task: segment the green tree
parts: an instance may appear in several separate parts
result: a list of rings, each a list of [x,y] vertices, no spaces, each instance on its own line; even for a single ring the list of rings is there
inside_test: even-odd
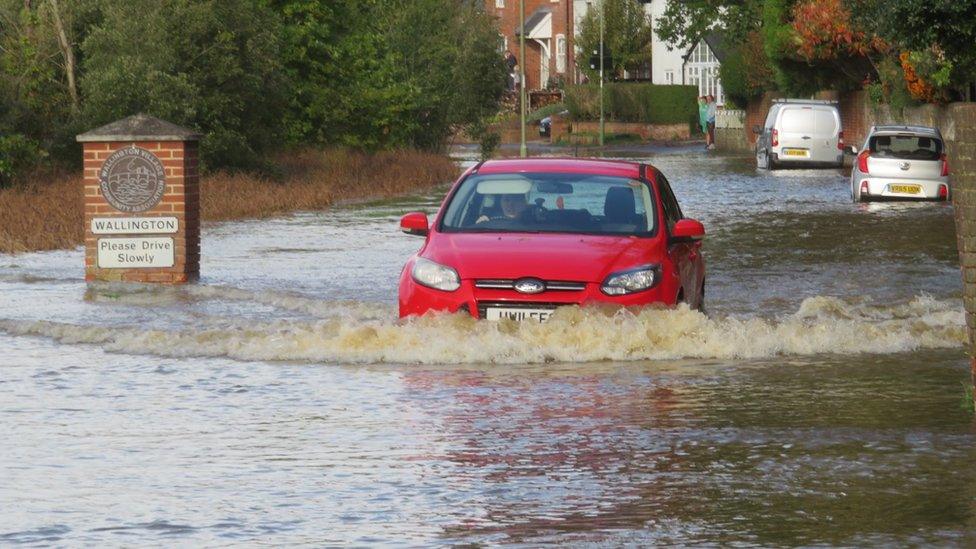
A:
[[[655,31],[661,39],[673,47],[681,49],[688,49],[711,31],[721,32],[726,43],[734,46],[743,42],[749,33],[757,30],[761,27],[764,0],[687,0],[668,2],[662,17],[657,22]]]
[[[254,0],[102,0],[102,18],[83,41],[84,71],[81,80],[86,121],[93,126],[141,112],[201,130],[205,135],[202,145],[204,158],[211,166],[255,166],[259,154],[279,140],[286,85],[280,69],[279,23],[275,14]]]
[[[585,61],[594,52],[600,49],[600,30],[601,6],[603,11],[604,25],[604,48],[610,52],[612,59],[612,67],[604,67],[611,77],[619,76],[624,70],[635,70],[651,60],[652,27],[651,22],[641,3],[630,0],[602,0],[596,4],[592,4],[586,15],[580,20],[577,45]],[[598,71],[591,70],[587,62],[579,65],[591,79],[598,76]]]

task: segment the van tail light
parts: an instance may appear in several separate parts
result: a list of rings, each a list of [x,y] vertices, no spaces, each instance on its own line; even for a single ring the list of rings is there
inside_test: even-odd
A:
[[[942,153],[941,157],[942,165],[941,177],[947,177],[950,173],[949,166],[946,155]]]
[[[774,146],[775,147],[779,145],[778,133],[778,129],[773,129],[772,132],[772,146]]]
[[[871,194],[869,192],[868,182],[869,181],[865,180],[861,182],[860,189],[860,193],[862,196]]]
[[[858,170],[862,173],[867,174],[869,173],[868,166],[868,159],[870,156],[870,152],[866,150],[860,153],[857,158],[858,166]]]
[[[842,129],[838,134],[838,141],[837,146],[838,150],[844,150],[845,146],[844,139],[844,133]]]
[[[939,198],[942,200],[948,200],[948,186],[942,183],[939,187]]]

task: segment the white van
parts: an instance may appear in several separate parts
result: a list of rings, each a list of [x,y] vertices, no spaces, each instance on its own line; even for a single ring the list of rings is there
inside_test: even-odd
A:
[[[779,99],[774,101],[762,127],[756,126],[752,129],[758,136],[756,146],[756,160],[758,168],[773,169],[783,166],[824,167],[839,167],[843,165],[844,145],[842,124],[836,102],[813,100]]]

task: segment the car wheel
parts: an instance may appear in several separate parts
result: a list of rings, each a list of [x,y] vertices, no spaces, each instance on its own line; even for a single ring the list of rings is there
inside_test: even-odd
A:
[[[768,150],[765,151],[767,170],[773,170],[777,168],[777,163],[774,161],[772,156]]]

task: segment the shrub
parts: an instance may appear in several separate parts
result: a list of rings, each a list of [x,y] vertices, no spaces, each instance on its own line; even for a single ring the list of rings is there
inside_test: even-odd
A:
[[[20,134],[14,134],[6,136],[0,136],[0,186],[4,186],[10,183],[15,176],[23,173],[40,162],[46,155],[37,142],[30,139]]]
[[[604,111],[606,119],[623,122],[639,122],[653,124],[672,124],[685,123],[697,116],[697,86],[674,86],[624,82],[624,83],[605,83]],[[566,88],[565,103],[572,117],[577,120],[598,120],[600,112],[599,85],[589,84]]]

